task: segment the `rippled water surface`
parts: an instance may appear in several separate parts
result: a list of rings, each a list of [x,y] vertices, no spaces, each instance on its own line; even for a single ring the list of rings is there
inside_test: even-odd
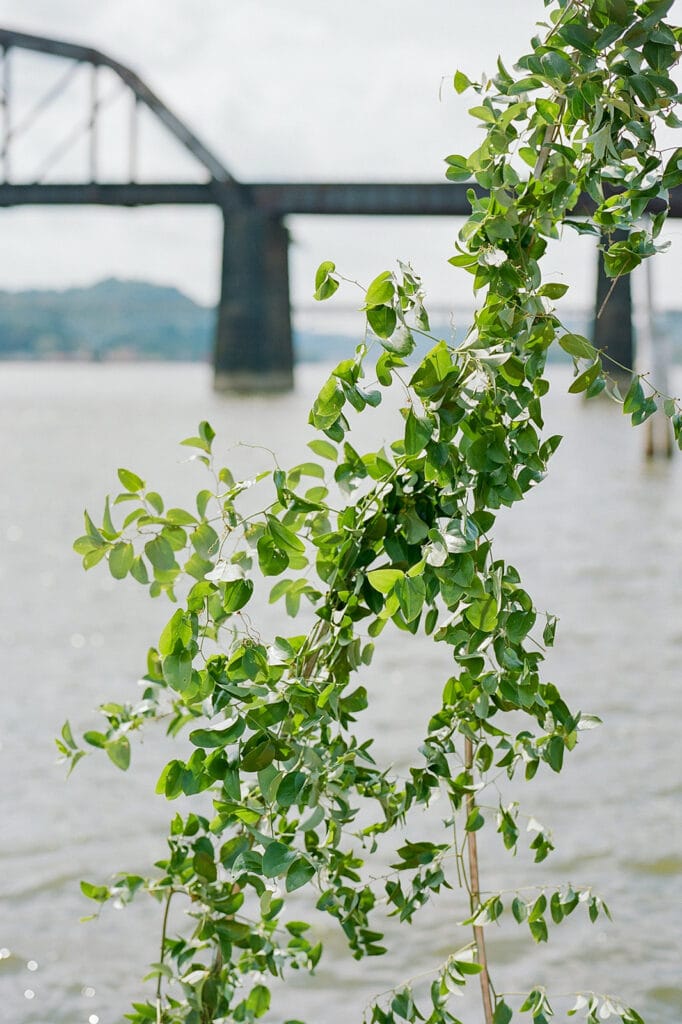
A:
[[[84,576],[70,543],[80,531],[82,507],[100,509],[103,495],[116,487],[115,467],[132,467],[177,505],[203,485],[200,469],[175,443],[208,417],[216,429],[227,461],[243,473],[268,464],[267,452],[233,445],[240,440],[274,447],[284,463],[304,453],[306,412],[324,371],[303,366],[294,395],[248,400],[213,396],[207,369],[194,366],[42,366],[3,365],[0,374],[0,662],[1,668],[0,1019],[18,1024],[113,1024],[145,990],[140,977],[158,954],[160,907],[146,900],[120,913],[107,907],[98,922],[78,923],[92,908],[79,894],[79,879],[103,880],[115,870],[143,871],[164,852],[164,830],[172,809],[152,793],[161,765],[172,755],[164,738],[150,734],[134,747],[134,770],[123,776],[106,759],[88,758],[66,782],[51,741],[67,716],[75,728],[93,727],[92,709],[105,699],[133,699],[147,652],[168,616],[168,605],[150,601],[135,583],[115,584],[101,568]],[[560,777],[543,773],[519,795],[526,810],[553,829],[557,852],[539,868],[503,853],[496,837],[483,842],[483,885],[489,889],[565,879],[594,886],[609,901],[615,921],[591,926],[576,913],[544,946],[533,946],[516,926],[491,930],[490,951],[498,990],[520,991],[538,982],[559,993],[588,989],[620,992],[652,1024],[677,1024],[682,1018],[682,845],[680,732],[682,461],[647,467],[642,458],[643,439],[608,402],[585,405],[565,394],[566,377],[558,376],[548,399],[548,431],[566,434],[547,481],[519,507],[500,516],[496,550],[519,568],[538,605],[560,615],[558,642],[545,674],[559,683],[572,706],[601,716],[605,727],[586,734]],[[438,964],[458,940],[452,925],[465,914],[463,898],[455,889],[400,933],[391,925],[391,957],[355,964],[325,917],[315,921],[328,950],[315,979],[298,978],[280,995],[276,1015],[327,1024],[358,1020],[370,996]],[[376,757],[400,767],[411,757],[448,672],[446,654],[436,645],[389,631],[366,680],[373,701],[361,728],[376,739]],[[393,435],[390,410],[381,409],[361,426],[372,446]],[[264,630],[274,629],[280,605],[256,611]],[[464,1001],[459,1012],[466,1024],[481,1024],[476,1003]]]

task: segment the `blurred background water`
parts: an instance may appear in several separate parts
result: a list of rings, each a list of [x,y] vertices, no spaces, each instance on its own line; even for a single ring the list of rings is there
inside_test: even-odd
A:
[[[201,467],[175,445],[204,417],[213,422],[226,463],[249,475],[270,458],[258,449],[234,447],[239,440],[274,447],[283,465],[303,455],[308,407],[325,373],[322,366],[299,366],[295,393],[276,398],[223,398],[211,393],[208,367],[200,365],[43,365],[4,365],[0,378],[1,485],[0,490],[0,664],[2,676],[0,823],[0,998],[3,1019],[16,1024],[113,1024],[146,989],[139,980],[158,953],[161,908],[146,899],[120,913],[107,906],[99,922],[78,923],[93,906],[80,895],[79,879],[101,881],[121,869],[144,873],[164,852],[164,830],[175,809],[153,794],[155,781],[173,746],[153,730],[133,746],[133,769],[123,776],[103,756],[86,759],[67,782],[52,740],[68,717],[76,730],[93,725],[93,708],[106,699],[134,699],[147,652],[170,613],[169,605],[150,601],[135,583],[115,584],[103,566],[84,576],[70,543],[81,531],[83,506],[99,512],[105,494],[116,488],[115,467],[130,466],[177,506],[203,485]],[[489,929],[495,986],[502,991],[521,991],[538,982],[559,993],[588,989],[621,994],[651,1024],[677,1024],[682,1017],[681,943],[682,865],[680,702],[680,530],[682,526],[682,461],[646,465],[642,437],[606,400],[586,404],[566,395],[567,371],[557,367],[547,404],[547,432],[565,434],[547,480],[520,506],[499,516],[497,552],[518,567],[537,605],[560,616],[557,643],[544,675],[557,681],[571,706],[601,716],[604,728],[586,734],[559,777],[543,772],[519,794],[524,809],[553,829],[557,852],[537,868],[504,852],[496,836],[482,841],[482,876],[485,889],[565,880],[593,885],[611,906],[615,920],[590,926],[581,911],[553,932],[548,946],[535,946],[517,926]],[[389,927],[391,956],[356,965],[326,916],[312,915],[328,950],[314,979],[297,978],[279,994],[272,1019],[294,1017],[318,1024],[357,1020],[371,996],[434,966],[461,940],[452,924],[466,914],[462,894],[456,889],[419,913],[412,928]],[[401,768],[414,754],[448,672],[447,653],[430,642],[386,631],[371,670],[362,671],[372,699],[361,729],[375,738],[376,758]],[[390,407],[382,408],[359,421],[360,446],[377,446],[396,432]],[[289,628],[282,609],[259,598],[253,612],[263,631]],[[464,998],[459,1012],[467,1024],[479,1024],[475,999]]]

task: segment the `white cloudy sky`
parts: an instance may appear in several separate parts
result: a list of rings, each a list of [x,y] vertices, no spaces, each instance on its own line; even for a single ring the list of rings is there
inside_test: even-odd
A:
[[[70,39],[98,47],[135,69],[223,160],[235,176],[243,180],[337,180],[440,181],[444,155],[474,148],[478,131],[465,114],[469,99],[454,95],[450,82],[457,67],[475,74],[492,67],[499,52],[510,62],[524,50],[543,9],[542,0],[421,0],[348,0],[335,4],[301,0],[0,0],[0,26]],[[210,208],[166,208],[131,211],[76,207],[67,209],[31,208],[1,211],[0,288],[63,287],[114,275],[175,284],[201,301],[215,301],[219,278],[220,217]],[[309,305],[314,267],[329,257],[351,276],[367,280],[397,257],[409,260],[422,271],[433,303],[445,307],[469,302],[469,278],[447,266],[457,225],[447,220],[292,218],[292,294],[297,306]],[[87,72],[78,72],[52,114],[46,113],[17,144],[12,170],[16,180],[35,178],[49,150],[86,115]],[[196,180],[196,168],[153,123],[142,125],[140,177]],[[59,60],[14,52],[15,120],[64,72]],[[574,304],[590,304],[594,261],[585,243],[571,236],[562,250],[551,253],[548,269],[574,285]],[[125,100],[113,98],[103,128],[102,178],[119,179],[126,171]],[[657,300],[663,305],[678,305],[675,244],[656,272]],[[84,143],[55,167],[50,180],[76,180],[87,164]],[[102,94],[107,97],[117,83],[102,80]]]

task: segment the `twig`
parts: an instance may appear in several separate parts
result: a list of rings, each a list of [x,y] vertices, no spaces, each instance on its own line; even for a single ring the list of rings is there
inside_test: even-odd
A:
[[[560,95],[555,97],[559,110],[557,121],[553,124],[548,124],[544,134],[543,141],[533,172],[532,178],[536,180],[540,178],[543,172],[551,151],[551,147],[560,129],[561,125],[560,119],[566,104],[566,96]]]
[[[597,319],[600,319],[605,309],[605,308],[613,293],[618,281],[620,280],[620,277],[615,277],[612,282],[610,287],[598,311],[597,315]]]
[[[162,1010],[161,1006],[162,996],[162,970],[165,952],[165,944],[169,912],[171,900],[175,890],[171,888],[168,892],[165,905],[162,923],[161,941],[160,944],[159,973],[157,978],[156,995],[156,1024],[162,1024]]]
[[[480,978],[481,992],[485,1018],[485,1024],[493,1024],[493,1009],[491,995],[491,984],[489,978],[485,945],[484,929],[480,925],[473,924],[474,938],[477,950],[478,961],[481,966]],[[467,832],[467,849],[468,853],[471,908],[473,913],[480,902],[480,892],[479,869],[476,832],[472,830]],[[467,770],[471,770],[473,763],[473,744],[470,738],[465,738],[465,765]],[[475,795],[469,792],[466,798],[467,816],[471,815],[476,808]]]

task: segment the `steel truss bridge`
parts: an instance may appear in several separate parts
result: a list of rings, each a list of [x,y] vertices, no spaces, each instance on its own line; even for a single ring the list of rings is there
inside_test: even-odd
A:
[[[212,205],[221,209],[224,222],[221,285],[214,350],[215,386],[220,390],[286,390],[293,384],[293,357],[289,291],[287,218],[290,214],[468,216],[467,184],[247,183],[237,181],[220,160],[131,69],[98,50],[78,44],[0,28],[0,207],[31,205],[99,205],[133,207],[156,205]],[[84,114],[53,149],[48,152],[34,180],[13,181],[13,155],[16,142],[67,88],[76,70],[84,65],[89,68],[89,86]],[[138,180],[139,113],[144,108],[190,153],[206,180],[202,182],[156,183]],[[101,179],[101,118],[108,100],[101,93],[100,80],[103,69],[114,76],[129,99],[126,182],[108,182]],[[12,50],[23,49],[63,60],[65,69],[63,76],[18,119],[14,114]],[[619,280],[602,317],[596,324],[596,342],[626,366],[632,365],[633,355],[629,277]],[[48,183],[49,170],[86,136],[87,158],[82,182]],[[671,215],[682,216],[682,188],[671,193]],[[609,286],[600,272],[597,302],[599,306]]]

